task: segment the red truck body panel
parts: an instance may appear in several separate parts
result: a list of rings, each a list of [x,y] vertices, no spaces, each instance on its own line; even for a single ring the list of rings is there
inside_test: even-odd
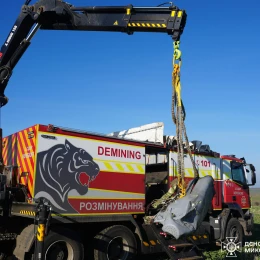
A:
[[[52,203],[54,213],[64,215],[144,214],[146,186],[145,180],[146,176],[146,165],[152,157],[146,153],[147,143],[135,141],[61,128],[50,129],[48,125],[35,125],[7,137],[3,138],[3,155],[5,166],[18,165],[19,181],[27,187],[29,203],[35,198],[45,197]],[[209,156],[197,154],[193,155],[201,177],[211,175],[214,179],[214,184],[216,193],[212,201],[212,209],[221,211],[224,203],[236,203],[242,208],[250,208],[249,189],[245,189],[231,179],[230,160],[242,161],[232,157]],[[168,163],[168,184],[177,177],[176,152],[169,151],[159,159],[164,163]],[[185,156],[185,177],[187,183],[194,177],[190,158]],[[148,144],[157,148],[163,149],[163,145]]]
[[[119,140],[107,137],[58,129],[54,132],[47,132],[48,127],[43,125],[37,125],[21,131],[4,139],[4,161],[6,165],[17,164],[20,168],[20,176],[22,172],[28,172],[28,177],[21,177],[21,183],[28,184],[28,193],[29,197],[34,198],[45,197],[51,201],[55,213],[64,215],[79,214],[85,215],[94,214],[131,214],[144,213],[145,193],[145,148],[144,144],[123,140]],[[12,143],[12,149],[9,148]],[[10,140],[14,141],[10,144]]]

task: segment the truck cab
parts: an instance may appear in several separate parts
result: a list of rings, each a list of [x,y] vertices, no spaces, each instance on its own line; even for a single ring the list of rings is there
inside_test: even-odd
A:
[[[247,210],[251,207],[250,194],[249,187],[255,185],[256,181],[255,167],[251,164],[247,164],[244,158],[239,159],[232,155],[233,156],[222,156],[223,164],[222,162],[223,170],[223,175],[224,187],[223,191],[224,199],[223,203],[226,204],[234,203],[240,206],[243,211]]]

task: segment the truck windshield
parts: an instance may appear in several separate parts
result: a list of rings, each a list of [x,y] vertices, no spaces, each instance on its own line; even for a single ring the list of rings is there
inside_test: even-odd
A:
[[[243,164],[238,163],[236,162],[232,162],[231,167],[232,179],[236,182],[240,183],[241,184],[247,184],[245,176]]]

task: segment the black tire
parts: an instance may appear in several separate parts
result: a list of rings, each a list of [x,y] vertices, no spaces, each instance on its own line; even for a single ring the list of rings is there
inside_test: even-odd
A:
[[[137,251],[137,242],[133,233],[130,229],[122,225],[115,225],[107,228],[102,231],[95,237],[94,250],[94,260],[131,260],[136,259]]]
[[[62,228],[59,229],[51,230],[44,240],[44,255],[43,259],[46,260],[83,260],[84,258],[84,247],[76,233],[68,229]]]
[[[236,238],[234,242],[235,243],[243,243],[244,239],[244,234],[243,229],[239,221],[235,218],[231,218],[228,222],[227,224],[226,233],[226,238]],[[242,244],[241,245],[242,247]]]

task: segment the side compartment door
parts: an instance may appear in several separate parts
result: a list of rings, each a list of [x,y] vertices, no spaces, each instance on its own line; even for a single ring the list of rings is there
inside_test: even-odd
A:
[[[169,154],[169,181],[170,183],[173,179],[178,178],[178,156],[176,152],[172,152],[172,150]],[[192,165],[190,158],[188,154],[185,154],[184,157],[185,176],[185,182],[188,184],[194,177],[194,173]]]
[[[195,160],[195,162],[197,166],[199,171],[200,177],[203,177],[209,175],[213,177],[214,181],[215,194],[212,201],[212,205],[213,209],[222,209],[222,202],[221,204],[222,196],[221,190],[222,184],[222,177],[220,169],[220,158],[211,157],[202,155],[196,155]]]

